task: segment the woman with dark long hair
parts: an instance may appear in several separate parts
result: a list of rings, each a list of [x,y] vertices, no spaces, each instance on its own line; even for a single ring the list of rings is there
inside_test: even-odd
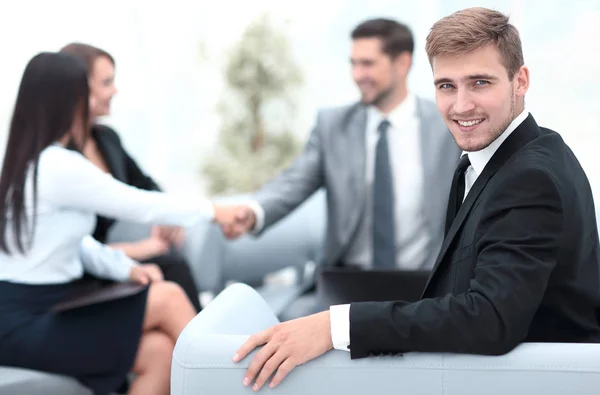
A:
[[[139,264],[118,251],[101,244],[91,236],[98,214],[130,221],[180,226],[188,226],[202,219],[226,222],[230,220],[208,201],[184,199],[157,191],[146,191],[124,184],[98,169],[79,152],[65,147],[72,146],[82,150],[89,135],[89,88],[86,64],[75,56],[58,53],[40,53],[29,62],[24,72],[15,104],[0,180],[0,365],[19,367],[72,376],[98,394],[108,394],[122,387],[129,372],[136,374],[129,388],[129,394],[169,394],[171,356],[175,341],[184,327],[196,314],[183,289],[175,283],[164,281],[157,266]],[[105,281],[140,283],[139,291],[62,310],[55,307],[75,299],[90,288],[90,280],[82,276],[85,272]]]

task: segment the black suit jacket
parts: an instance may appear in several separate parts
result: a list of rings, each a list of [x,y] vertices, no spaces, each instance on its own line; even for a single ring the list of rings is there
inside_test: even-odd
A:
[[[124,148],[117,133],[112,129],[104,125],[94,125],[92,129],[92,137],[96,142],[99,150],[113,177],[118,180],[132,186],[146,190],[161,190],[157,183],[150,177],[144,173]],[[115,221],[108,217],[97,216],[97,223],[93,236],[99,241],[105,243],[108,231]]]
[[[538,126],[530,114],[527,119],[504,141],[477,179],[460,209],[446,237],[421,300],[415,303],[397,301],[380,303],[372,302],[352,304],[350,308],[350,348],[352,359],[375,354],[414,351],[504,354],[522,342],[600,342],[600,247],[593,199],[588,179],[573,153],[556,132]]]

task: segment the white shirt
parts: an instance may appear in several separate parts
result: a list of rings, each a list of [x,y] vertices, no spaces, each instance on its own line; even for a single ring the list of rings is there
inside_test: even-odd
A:
[[[423,171],[421,150],[420,121],[417,112],[416,97],[410,92],[403,102],[389,113],[387,117],[391,125],[387,132],[395,195],[396,253],[396,266],[407,271],[419,268],[427,255],[427,248],[430,242],[430,236],[427,230],[424,216],[423,193]],[[365,211],[348,251],[342,259],[345,263],[368,268],[372,265],[372,197],[376,148],[379,137],[378,126],[385,117],[376,107],[370,106],[367,110],[367,120],[365,132],[365,154],[366,198]],[[264,210],[255,200],[249,203],[256,216],[255,233],[261,230],[264,223]]]
[[[387,134],[390,163],[393,178],[395,210],[396,256],[396,267],[405,270],[413,270],[419,268],[427,255],[427,248],[430,242],[430,236],[427,230],[424,216],[423,195],[423,171],[421,150],[420,121],[418,117],[415,96],[409,93],[405,99],[385,117],[376,107],[370,105],[367,111],[366,140],[366,199],[365,210],[355,237],[351,242],[348,252],[342,259],[346,263],[368,268],[372,266],[372,228],[373,200],[372,191],[375,174],[374,175],[376,148],[380,136],[378,129],[381,121],[387,118],[390,124]]]
[[[212,204],[203,199],[186,200],[166,193],[139,190],[114,179],[111,175],[104,173],[78,152],[68,150],[58,145],[52,145],[41,152],[38,165],[38,178],[37,217],[32,242],[24,255],[17,250],[9,214],[6,232],[7,243],[12,254],[0,252],[0,280],[19,283],[36,284],[64,283],[80,278],[85,270],[99,277],[121,281],[127,280],[132,266],[137,264],[121,252],[99,243],[90,236],[94,228],[97,214],[127,221],[170,225],[189,226],[203,218],[212,219],[214,215]],[[25,213],[30,223],[33,212],[33,168],[27,176],[25,192]],[[27,245],[28,235],[23,238]]]
[[[504,132],[495,140],[485,148],[479,151],[471,152],[463,152],[463,154],[467,154],[471,163],[465,173],[465,195],[463,199],[467,196],[471,188],[489,161],[500,146],[508,137],[528,116],[528,112],[524,110],[512,121]],[[350,304],[330,306],[330,316],[332,343],[335,349],[348,351],[348,347],[350,343],[350,322],[349,318]]]

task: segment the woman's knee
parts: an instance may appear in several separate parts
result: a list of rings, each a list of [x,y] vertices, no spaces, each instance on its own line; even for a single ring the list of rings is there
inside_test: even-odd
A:
[[[151,283],[148,296],[148,304],[147,308],[148,312],[162,312],[169,311],[176,308],[183,303],[189,303],[187,296],[180,285],[169,281],[160,281],[162,282]]]

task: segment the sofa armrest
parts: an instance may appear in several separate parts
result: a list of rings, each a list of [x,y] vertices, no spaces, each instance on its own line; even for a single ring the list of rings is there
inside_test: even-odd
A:
[[[486,356],[431,353],[408,353],[402,356],[383,356],[352,360],[348,352],[334,350],[293,370],[279,387],[262,391],[286,394],[357,394],[372,393],[446,395],[504,395],[508,394],[529,395],[534,393],[555,394],[597,394],[600,388],[600,344],[525,343],[503,356]],[[237,364],[232,362],[232,356],[250,335],[277,323],[268,306],[253,289],[237,283],[223,292],[185,328],[177,343],[173,357],[171,389],[173,395],[212,394],[248,394],[252,391],[241,384],[244,374],[256,351]]]
[[[405,358],[387,356],[351,361],[349,353],[342,351],[331,351],[321,357],[295,368],[279,387],[273,390],[265,389],[270,392],[293,395],[308,394],[345,394],[386,393],[436,395],[443,384],[442,359],[439,355],[420,354]],[[240,346],[247,340],[248,335],[229,335],[208,334],[197,337],[197,341],[190,343],[184,354],[180,352],[174,354],[173,361],[171,390],[173,395],[210,394],[226,394],[231,395],[251,393],[250,389],[243,386],[242,381],[252,359],[258,350],[254,351],[240,363],[232,363],[232,357]]]
[[[600,389],[600,345],[582,344],[575,345],[557,344],[524,344],[505,356],[484,356],[414,353],[398,356],[382,356],[350,361],[349,353],[342,351],[331,351],[321,357],[300,366],[290,373],[281,385],[271,392],[294,395],[307,394],[323,395],[336,393],[345,394],[387,393],[400,394],[479,395],[483,393],[491,395],[567,394],[571,393],[596,395]],[[249,389],[242,386],[242,380],[255,352],[236,365],[231,361],[232,356],[248,337],[247,335],[229,335],[207,334],[193,343],[183,359],[181,354],[175,356],[172,395],[209,394],[249,394]]]

